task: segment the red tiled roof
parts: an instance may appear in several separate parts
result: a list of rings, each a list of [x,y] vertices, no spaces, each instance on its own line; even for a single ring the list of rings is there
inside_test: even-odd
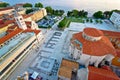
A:
[[[9,20],[5,21],[5,24],[8,24],[15,23],[15,20]]]
[[[84,31],[84,33],[90,36],[97,37],[105,35],[103,33],[103,32],[95,28],[85,28]]]
[[[0,25],[0,28],[2,28],[8,25],[9,24],[14,23],[16,21],[14,20],[6,20],[8,21],[2,22],[4,23]]]
[[[37,34],[36,35],[41,32],[40,31],[40,30],[35,30],[33,31]]]
[[[116,57],[112,59],[112,65],[120,67],[120,57]]]
[[[65,59],[62,59],[61,65],[59,69],[58,75],[63,77],[71,79],[72,75],[72,71],[73,69],[77,69],[77,71],[79,67],[79,63],[69,60]]]
[[[14,29],[18,26],[17,25],[18,24],[13,25],[7,28],[10,29]]]
[[[7,26],[9,24],[2,24],[1,26],[0,24],[0,28],[3,28]]]
[[[26,26],[28,27],[26,28],[31,29],[31,26],[29,25]]]
[[[104,35],[113,37],[120,38],[120,32],[110,31],[105,30],[101,30],[104,34]]]
[[[25,22],[27,26],[27,28],[31,28],[31,21],[25,21]]]
[[[9,7],[5,8],[1,8],[0,11],[9,10],[14,8],[12,7]]]
[[[2,19],[0,19],[0,25],[4,24],[4,23]]]
[[[8,27],[7,31],[5,32],[10,33],[19,27],[18,26],[16,23],[15,25]]]
[[[94,41],[89,41],[83,38],[82,33],[83,32],[78,32],[80,33],[77,33],[73,35],[73,39],[76,39],[82,43],[82,52],[89,55],[98,56],[102,56],[107,54],[111,54],[116,55],[116,53],[115,49],[112,44],[107,37],[103,36],[102,37],[100,40],[96,41],[92,42]],[[73,40],[72,42],[74,42]]]
[[[120,80],[120,78],[114,73],[110,70],[107,70],[103,69],[90,66],[87,68],[89,69],[88,80]]]
[[[24,17],[22,18],[27,18],[32,16],[34,14],[26,14],[22,15]]]
[[[23,29],[18,29],[20,28],[17,29],[9,34],[1,38],[0,39],[0,44],[1,44],[8,40],[17,34],[23,31],[21,30]]]
[[[117,56],[120,57],[120,49],[116,49]]]
[[[10,33],[15,30],[7,30],[6,32],[9,34]]]
[[[26,25],[31,25],[31,21],[25,21]]]
[[[40,30],[37,30],[27,29],[22,32],[33,32],[37,35],[39,32],[40,34]]]

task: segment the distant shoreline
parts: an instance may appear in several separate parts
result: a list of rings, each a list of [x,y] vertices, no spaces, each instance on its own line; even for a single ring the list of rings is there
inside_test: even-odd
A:
[[[45,6],[50,6],[54,9],[61,9],[65,11],[65,12],[75,9],[79,10],[83,10],[87,11],[89,15],[88,16],[93,14],[94,12],[99,11],[104,11],[102,12],[107,11],[109,11],[117,9],[120,10],[120,1],[116,1],[112,0],[108,1],[104,0],[99,1],[93,0],[87,1],[89,0],[73,0],[75,1],[71,0],[15,0],[14,2],[11,0],[5,0],[5,2],[7,2],[11,4],[12,5],[16,4],[17,3],[26,3],[26,2],[30,3],[34,5],[35,3],[40,2]]]

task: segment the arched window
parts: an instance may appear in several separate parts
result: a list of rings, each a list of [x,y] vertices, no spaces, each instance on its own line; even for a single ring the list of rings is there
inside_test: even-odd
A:
[[[83,38],[87,40],[95,42],[93,41],[97,41],[101,39],[101,37],[93,37],[88,35],[83,32],[82,34]]]

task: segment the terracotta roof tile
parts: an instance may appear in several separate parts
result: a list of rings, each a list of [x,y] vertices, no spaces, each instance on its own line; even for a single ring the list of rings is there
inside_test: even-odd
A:
[[[5,21],[2,25],[1,23],[0,28],[3,28],[10,24],[14,23],[16,21],[14,20],[9,20]]]
[[[15,23],[15,20],[9,20],[5,21],[5,24],[8,24]]]
[[[113,37],[120,38],[120,32],[110,31],[105,30],[101,30],[104,34],[104,35]]]
[[[31,21],[25,21],[26,25],[31,25]]]
[[[1,38],[0,39],[0,44],[1,44],[8,40],[17,34],[23,31],[21,30],[23,29],[18,29],[20,28],[17,29],[9,34]]]
[[[37,35],[39,32],[40,34],[40,30],[37,30],[27,29],[22,32],[33,32]]]
[[[13,25],[7,28],[9,29],[13,29],[17,28],[18,25],[16,24],[14,25]]]
[[[9,10],[14,8],[12,7],[9,7],[5,8],[1,8],[0,11]]]
[[[4,23],[2,19],[0,19],[0,25],[4,24]]]
[[[59,76],[65,76],[63,77],[67,78],[71,79],[72,75],[72,69],[70,68],[64,67],[64,66],[60,68],[59,71]]]
[[[117,56],[120,57],[120,49],[116,49]]]
[[[6,32],[9,34],[10,33],[14,31],[15,30],[7,30]]]
[[[25,22],[27,26],[27,28],[31,28],[31,21],[25,21]]]
[[[21,16],[23,16],[23,18],[28,18],[32,16],[34,14],[25,14]]]
[[[2,24],[1,26],[0,24],[0,28],[3,28],[7,26],[9,24]]]
[[[90,41],[89,41],[83,38],[82,33],[83,32],[78,32],[80,33],[77,33],[73,35],[73,39],[76,39],[82,43],[82,49],[83,53],[95,56],[102,56],[107,54],[111,54],[110,53],[114,55],[116,55],[116,52],[112,44],[107,37],[103,36],[102,37],[99,41],[94,41],[96,42]]]
[[[120,57],[116,57],[112,59],[112,65],[114,65],[120,67]]]
[[[110,70],[107,70],[103,69],[90,66],[87,68],[89,69],[89,73],[88,80],[120,80],[120,78],[114,73]]]
[[[89,35],[90,36],[97,37],[105,35],[103,33],[103,32],[95,28],[85,28],[84,30],[85,34]]]
[[[76,62],[65,59],[62,59],[61,65],[59,70],[58,75],[63,77],[71,79],[72,75],[72,70],[74,69],[78,69],[79,68],[79,64]]]

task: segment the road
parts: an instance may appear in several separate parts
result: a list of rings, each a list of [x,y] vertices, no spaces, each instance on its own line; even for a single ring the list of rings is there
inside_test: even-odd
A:
[[[51,29],[53,30],[57,30],[58,28],[58,26],[59,22],[63,20],[63,18],[57,22],[53,25]]]

